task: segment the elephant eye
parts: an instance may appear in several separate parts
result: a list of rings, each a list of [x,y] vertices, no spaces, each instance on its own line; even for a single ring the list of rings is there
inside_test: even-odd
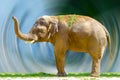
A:
[[[45,25],[47,23],[45,21],[41,21],[40,24],[41,25]]]
[[[46,22],[42,17],[39,21],[40,25],[46,25]]]

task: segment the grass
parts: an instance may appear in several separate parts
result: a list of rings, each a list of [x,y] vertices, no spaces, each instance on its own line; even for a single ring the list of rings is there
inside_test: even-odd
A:
[[[0,77],[54,77],[56,75],[54,74],[50,74],[41,72],[39,73],[29,73],[31,74],[23,73],[0,73]]]
[[[71,15],[68,23],[68,25],[70,28],[73,24],[75,20],[75,15],[72,16]]]
[[[41,72],[39,73],[33,73],[29,74],[19,73],[0,73],[0,77],[56,77],[56,75],[54,74],[50,74]],[[69,73],[67,77],[89,77],[90,73]],[[102,72],[101,77],[120,77],[120,73],[103,73]]]
[[[90,73],[75,73],[77,74],[73,73],[69,73],[68,76],[83,77],[87,77],[90,76]],[[120,77],[120,73],[103,73],[99,76],[102,77]]]
[[[67,23],[69,28],[70,27],[71,27],[75,21],[76,20],[76,16],[78,15],[73,14],[75,15],[69,16],[69,19]],[[63,18],[63,20],[67,18],[66,15],[60,15],[58,16],[61,21]]]

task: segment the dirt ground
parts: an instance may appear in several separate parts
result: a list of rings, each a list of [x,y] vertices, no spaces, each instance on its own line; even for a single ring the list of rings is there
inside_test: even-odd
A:
[[[31,78],[27,77],[29,78],[23,77],[15,77],[17,78],[13,77],[14,78],[8,77],[2,77],[4,78],[0,78],[0,80],[120,80],[120,77],[110,77],[112,78],[108,77],[109,78],[105,77],[96,78],[90,77],[29,77]]]

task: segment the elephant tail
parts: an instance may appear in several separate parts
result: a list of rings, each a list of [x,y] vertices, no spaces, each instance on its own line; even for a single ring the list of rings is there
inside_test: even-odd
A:
[[[108,47],[108,51],[110,55],[110,59],[112,60],[113,58],[113,54],[111,52],[111,40],[110,35],[106,28],[103,26],[102,27],[104,30],[106,34],[107,41]]]
[[[113,59],[113,56],[111,52],[111,39],[109,34],[107,30],[106,38],[107,37],[108,49],[110,55],[110,59]]]
[[[103,26],[103,28],[106,34],[108,47],[108,51],[110,55],[110,58],[112,61],[113,57],[113,56],[111,52],[111,40],[110,35],[106,28]]]

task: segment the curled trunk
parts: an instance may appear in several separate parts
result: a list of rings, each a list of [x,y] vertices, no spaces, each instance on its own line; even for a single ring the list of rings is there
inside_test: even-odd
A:
[[[19,24],[16,18],[13,16],[12,18],[14,22],[14,30],[16,34],[17,37],[21,39],[26,41],[30,41],[34,40],[33,36],[32,36],[29,34],[25,34],[21,33],[20,29],[19,28]]]

